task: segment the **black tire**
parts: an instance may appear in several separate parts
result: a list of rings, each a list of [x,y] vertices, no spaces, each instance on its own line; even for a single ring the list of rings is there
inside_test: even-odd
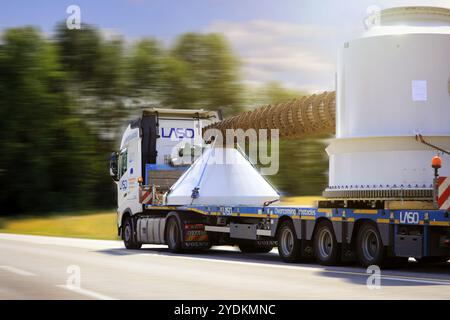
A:
[[[416,261],[420,264],[433,264],[444,263],[450,260],[450,257],[425,257],[421,258],[417,258]]]
[[[329,266],[338,264],[340,260],[340,248],[335,236],[333,228],[331,223],[327,221],[320,222],[315,231],[313,243],[314,245],[314,253],[316,260],[319,264]]]
[[[123,227],[123,234],[122,236],[126,249],[140,249],[142,245],[142,243],[137,242],[135,238],[135,234],[134,230],[135,230],[133,223],[133,221],[131,217],[127,216],[124,220]]]
[[[262,245],[258,245],[255,240],[254,242],[246,243],[239,243],[238,247],[242,253],[266,253],[270,252],[273,248],[273,246]]]
[[[172,217],[167,220],[165,239],[168,246],[170,252],[177,253],[181,252],[182,250],[182,233],[180,225],[177,218],[176,217]]]
[[[371,223],[364,223],[361,227],[358,232],[356,246],[356,250],[359,263],[364,267],[367,267],[371,265],[376,265],[380,267],[384,266],[385,259],[386,251],[379,232],[377,227]]]
[[[300,240],[298,240],[293,223],[289,220],[287,220],[282,222],[279,228],[277,233],[278,247],[279,254],[281,258],[284,262],[290,263],[297,262],[301,259],[301,244]]]

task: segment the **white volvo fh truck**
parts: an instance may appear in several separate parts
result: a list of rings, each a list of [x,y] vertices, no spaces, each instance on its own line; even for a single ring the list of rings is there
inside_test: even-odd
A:
[[[177,110],[152,108],[143,111],[141,117],[130,123],[123,134],[119,152],[112,153],[110,165],[110,174],[117,183],[118,221],[118,233],[124,240],[127,248],[137,248],[143,241],[136,242],[135,238],[139,235],[139,239],[154,239],[153,243],[163,243],[164,239],[157,239],[151,234],[137,234],[137,222],[141,223],[137,217],[145,211],[147,205],[163,205],[162,197],[201,153],[203,143],[202,136],[203,127],[219,120],[218,112],[199,110]],[[164,221],[157,220],[159,228],[163,228]]]

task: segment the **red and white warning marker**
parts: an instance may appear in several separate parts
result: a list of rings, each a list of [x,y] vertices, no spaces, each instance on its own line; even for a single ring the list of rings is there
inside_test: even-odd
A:
[[[146,190],[141,187],[140,188],[140,202],[143,204],[151,204],[152,200],[152,194],[151,190]]]
[[[438,195],[437,200],[439,208],[439,209],[444,210],[450,210],[450,178],[448,177],[439,177],[437,182],[438,190]]]

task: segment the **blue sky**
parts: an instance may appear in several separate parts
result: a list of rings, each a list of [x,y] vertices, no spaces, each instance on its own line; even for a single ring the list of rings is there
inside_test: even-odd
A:
[[[383,8],[401,5],[413,5],[424,4],[450,7],[450,0],[277,0],[104,0],[74,0],[70,1],[52,0],[31,1],[27,0],[2,1],[0,9],[0,31],[6,28],[27,25],[39,26],[44,33],[51,34],[56,23],[67,18],[66,8],[74,3],[81,8],[81,16],[82,22],[93,24],[102,29],[107,34],[121,34],[130,42],[143,37],[156,37],[168,45],[181,33],[192,31],[201,32],[220,32],[226,36],[243,63],[242,78],[250,85],[259,85],[267,81],[274,80],[282,82],[286,86],[314,91],[334,89],[334,77],[337,48],[345,41],[360,36],[364,30],[362,22],[369,5],[377,5]]]

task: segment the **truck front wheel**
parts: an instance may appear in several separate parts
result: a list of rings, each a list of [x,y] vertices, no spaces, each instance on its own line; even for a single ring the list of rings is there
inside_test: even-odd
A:
[[[128,216],[129,217],[126,217],[124,221],[123,232],[123,239],[126,249],[140,249],[142,245],[142,243],[137,243],[139,242],[135,241],[134,230],[132,218]]]

